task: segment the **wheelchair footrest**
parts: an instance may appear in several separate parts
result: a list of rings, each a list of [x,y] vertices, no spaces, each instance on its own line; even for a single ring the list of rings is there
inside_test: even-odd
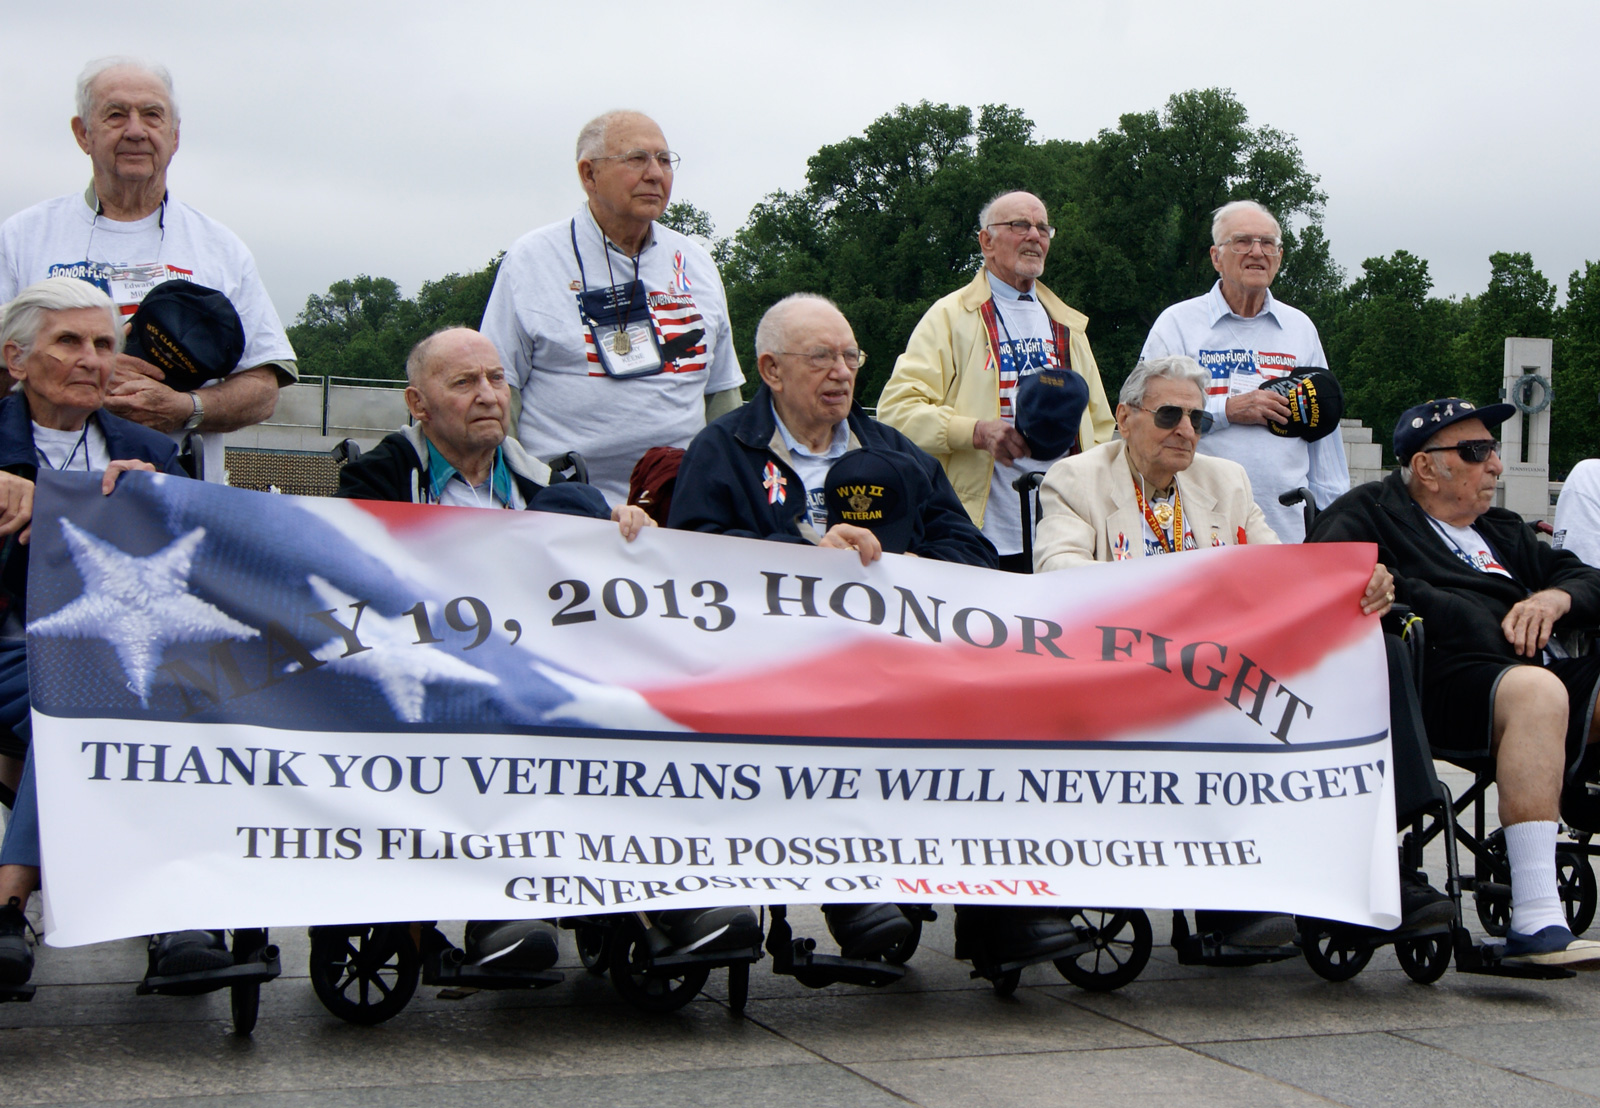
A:
[[[32,984],[22,984],[20,985],[0,985],[0,1003],[11,1002],[27,1002],[32,1000],[36,991],[36,986]]]
[[[1060,959],[1074,959],[1081,955],[1094,952],[1096,945],[1092,938],[1061,949],[1013,960],[992,964],[981,964],[975,960],[968,978],[975,979],[982,978],[991,981],[1034,965],[1048,962],[1053,963]],[[1079,935],[1084,934],[1080,928]]]
[[[493,963],[483,966],[458,965],[445,958],[442,965],[428,965],[423,975],[423,984],[448,988],[490,990],[500,990],[521,988],[542,989],[562,983],[566,975],[556,970],[527,971],[497,968]]]
[[[1534,980],[1551,980],[1571,978],[1578,974],[1568,967],[1504,962],[1501,956],[1504,944],[1474,944],[1463,929],[1457,932],[1455,951],[1455,962],[1458,972]]]
[[[272,944],[261,949],[253,960],[211,970],[163,976],[148,975],[136,988],[136,995],[164,994],[169,995],[197,995],[236,985],[269,981],[282,974],[278,948]]]
[[[858,960],[829,955],[819,955],[809,950],[799,949],[808,940],[796,940],[794,953],[787,966],[779,966],[775,958],[774,972],[793,977],[808,988],[823,988],[838,982],[876,988],[886,986],[902,979],[907,972],[905,967],[875,960]]]
[[[698,951],[655,955],[648,960],[648,970],[667,970],[692,966],[704,966],[712,969],[757,962],[765,955],[762,948],[758,945],[753,947],[727,951],[702,952]]]
[[[1224,943],[1208,934],[1193,934],[1173,940],[1180,964],[1219,967],[1241,967],[1276,962],[1299,957],[1303,954],[1297,945],[1289,944],[1268,947],[1236,946]]]

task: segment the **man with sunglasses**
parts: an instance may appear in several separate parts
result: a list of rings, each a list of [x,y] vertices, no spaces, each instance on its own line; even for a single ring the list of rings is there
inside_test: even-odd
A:
[[[1589,624],[1600,618],[1600,573],[1569,552],[1545,545],[1517,513],[1493,506],[1497,479],[1504,468],[1492,432],[1516,410],[1504,402],[1480,408],[1457,397],[1414,406],[1401,416],[1393,436],[1399,471],[1347,493],[1318,516],[1308,541],[1377,543],[1381,562],[1393,568],[1396,596],[1426,621],[1428,650],[1423,679],[1423,716],[1435,754],[1459,762],[1492,757],[1511,876],[1512,906],[1505,960],[1560,965],[1600,962],[1600,943],[1575,938],[1567,926],[1557,885],[1554,855],[1563,782],[1576,771],[1600,725],[1594,710],[1600,686],[1600,655],[1552,659],[1543,651],[1563,619]]]
[[[994,197],[980,210],[978,240],[984,265],[969,284],[934,303],[916,327],[879,399],[878,417],[939,460],[969,515],[1000,553],[1001,568],[1026,573],[1020,513],[1012,483],[1023,473],[1043,471],[1056,456],[1038,457],[1016,427],[1021,381],[1048,369],[1066,369],[1082,380],[1088,403],[1075,427],[1065,429],[1068,454],[1110,439],[1115,424],[1086,333],[1087,319],[1039,282],[1054,233],[1043,202],[1029,192],[1013,191]]]
[[[596,118],[582,128],[577,141],[577,173],[587,198],[574,215],[524,235],[505,253],[480,329],[495,345],[520,404],[515,433],[527,452],[544,460],[573,449],[587,460],[590,480],[614,506],[626,503],[630,473],[640,457],[653,446],[685,446],[708,420],[738,406],[743,377],[733,346],[725,293],[715,263],[695,241],[656,222],[669,205],[678,161],[655,122],[638,112],[616,111]]]
[[[1276,218],[1256,201],[1242,200],[1223,205],[1213,214],[1211,260],[1219,278],[1208,293],[1170,306],[1156,319],[1141,353],[1141,360],[1179,354],[1193,357],[1211,374],[1205,403],[1216,425],[1199,447],[1202,453],[1242,464],[1268,523],[1282,541],[1297,542],[1305,537],[1302,511],[1278,503],[1281,493],[1308,486],[1319,506],[1325,506],[1349,489],[1348,462],[1337,427],[1310,442],[1293,432],[1290,405],[1283,394],[1260,386],[1307,368],[1325,368],[1328,363],[1315,326],[1304,313],[1275,299],[1269,290],[1282,262],[1282,233]]]

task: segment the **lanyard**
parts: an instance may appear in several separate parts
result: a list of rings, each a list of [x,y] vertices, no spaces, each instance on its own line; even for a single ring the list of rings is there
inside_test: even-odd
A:
[[[616,307],[616,325],[620,331],[625,329],[627,319],[631,318],[634,306],[634,298],[639,285],[639,261],[642,251],[632,256],[635,277],[629,287],[629,299],[625,311],[618,300]],[[583,292],[587,293],[586,273],[581,258],[576,238],[576,222],[575,217],[568,223],[574,255],[580,272],[580,282]],[[610,257],[610,247],[602,230],[601,235],[611,286],[614,290],[616,285]]]
[[[1134,486],[1137,502],[1145,519],[1165,553],[1173,553],[1181,546],[1183,539],[1183,516],[1180,493],[1176,479],[1174,477],[1172,515],[1172,530],[1170,538],[1147,502],[1142,490],[1143,480],[1141,476]]]
[[[78,440],[62,465],[58,467],[51,462],[45,451],[35,446],[35,452],[39,460],[49,469],[56,471],[66,471],[70,469],[79,449],[84,449],[85,457],[85,472],[89,471],[89,453],[86,442],[89,422],[86,418],[82,432]]]
[[[1438,520],[1428,514],[1428,519],[1436,531],[1452,548],[1457,557],[1470,567],[1479,572],[1488,573],[1490,571],[1476,562],[1456,541],[1453,535],[1448,532]],[[1480,535],[1484,547],[1496,564],[1500,565],[1497,555],[1490,546]],[[1513,580],[1508,570],[1505,575]]]

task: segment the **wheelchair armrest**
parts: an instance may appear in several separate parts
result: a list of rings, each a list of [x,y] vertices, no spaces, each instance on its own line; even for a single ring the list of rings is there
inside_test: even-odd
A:
[[[1039,487],[1045,476],[1045,472],[1025,472],[1013,481],[1012,487],[1020,493],[1030,492]]]

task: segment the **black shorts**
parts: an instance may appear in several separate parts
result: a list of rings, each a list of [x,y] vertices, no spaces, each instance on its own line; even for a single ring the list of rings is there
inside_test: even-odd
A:
[[[1445,680],[1428,683],[1424,693],[1424,711],[1430,746],[1438,757],[1451,761],[1466,762],[1489,757],[1491,750],[1494,699],[1500,679],[1518,664],[1538,664],[1533,662],[1504,665],[1493,661],[1467,668]],[[1576,658],[1554,659],[1543,667],[1563,681],[1568,694],[1567,761],[1569,775],[1581,760],[1593,718],[1597,694],[1600,690],[1600,653]]]

